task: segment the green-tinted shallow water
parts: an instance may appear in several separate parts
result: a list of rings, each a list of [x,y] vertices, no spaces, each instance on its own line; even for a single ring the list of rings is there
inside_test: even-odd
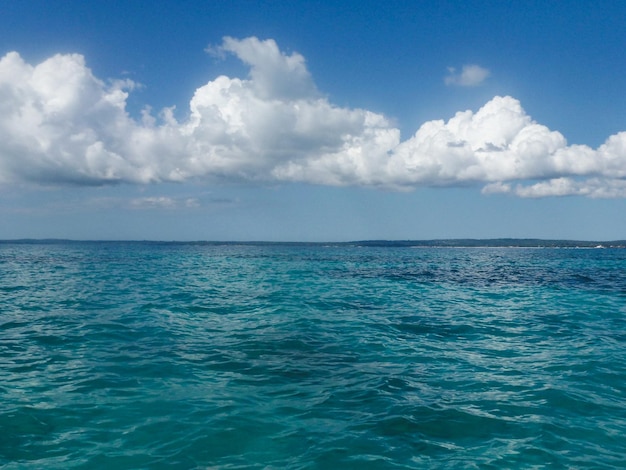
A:
[[[4,468],[294,468],[618,468],[626,465],[626,250],[504,249],[438,249],[277,246],[215,246],[106,243],[0,245],[0,465]]]

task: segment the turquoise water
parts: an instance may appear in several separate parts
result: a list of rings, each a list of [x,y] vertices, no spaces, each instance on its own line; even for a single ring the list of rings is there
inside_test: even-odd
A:
[[[219,246],[182,244],[100,243],[10,244],[0,244],[0,465],[4,468],[201,468],[222,469],[255,468],[325,469],[330,468],[613,468],[626,466],[626,249],[366,248],[343,246]]]

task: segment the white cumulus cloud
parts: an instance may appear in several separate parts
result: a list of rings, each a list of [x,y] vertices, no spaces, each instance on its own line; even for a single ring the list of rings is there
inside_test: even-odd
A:
[[[234,55],[250,69],[247,77],[218,76],[197,89],[190,99],[187,116],[179,122],[168,108],[155,115],[147,107],[138,121],[126,112],[126,101],[135,84],[128,80],[106,81],[95,77],[80,54],[56,55],[36,65],[26,63],[18,53],[12,51],[0,59],[0,184],[26,183],[44,185],[100,185],[120,183],[152,183],[168,181],[239,179],[263,182],[295,181],[327,185],[354,185],[402,189],[429,186],[481,185],[484,193],[509,193],[524,197],[579,195],[593,197],[626,197],[626,132],[615,134],[597,149],[582,145],[568,145],[563,135],[534,121],[515,98],[497,95],[477,111],[461,111],[448,120],[427,121],[409,138],[401,142],[400,132],[387,117],[369,110],[336,106],[317,89],[301,54],[285,54],[273,40],[226,38],[210,51]],[[487,76],[486,69],[467,67],[453,79],[455,84],[477,84]],[[167,207],[170,200],[140,200],[137,205]]]
[[[453,85],[467,87],[477,86],[484,82],[484,80],[488,78],[490,74],[489,70],[474,64],[464,65],[459,73],[455,67],[448,67],[448,74],[444,79],[445,85]]]

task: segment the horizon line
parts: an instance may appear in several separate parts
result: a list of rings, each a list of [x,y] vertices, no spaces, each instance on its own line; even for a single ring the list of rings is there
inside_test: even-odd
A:
[[[470,238],[441,238],[419,239],[368,239],[344,241],[301,241],[285,240],[281,241],[263,240],[171,240],[149,239],[81,239],[59,238],[22,238],[0,239],[0,243],[6,244],[11,243],[25,244],[30,243],[146,243],[165,244],[196,244],[219,245],[346,245],[380,247],[385,246],[408,247],[413,246],[432,247],[508,247],[531,247],[535,246],[544,247],[574,247],[578,246],[591,247],[607,245],[611,247],[626,247],[626,239],[604,240],[583,240],[571,239],[499,237],[493,238]],[[489,246],[488,243],[496,243]]]

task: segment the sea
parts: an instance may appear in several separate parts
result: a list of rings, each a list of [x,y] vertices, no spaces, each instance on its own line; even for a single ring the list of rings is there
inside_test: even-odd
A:
[[[626,249],[475,247],[356,246],[341,244],[253,244],[248,243],[58,242],[0,243],[0,469],[464,469],[626,469]]]

